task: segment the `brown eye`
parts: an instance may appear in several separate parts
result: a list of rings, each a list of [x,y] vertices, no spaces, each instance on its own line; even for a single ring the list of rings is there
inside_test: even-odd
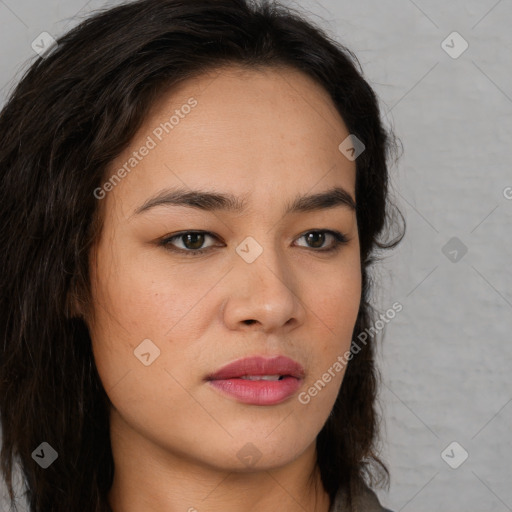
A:
[[[308,244],[315,248],[320,248],[323,244],[325,240],[325,233],[321,232],[311,232],[306,235],[306,239]]]
[[[180,235],[186,248],[191,249],[200,249],[204,242],[205,237],[204,233],[189,233],[191,234]]]
[[[315,252],[325,252],[336,251],[343,244],[348,243],[348,238],[342,233],[336,231],[328,230],[319,230],[315,231],[311,231],[304,234],[299,238],[305,238],[307,243],[309,247],[315,249],[320,249]],[[321,248],[325,242],[326,238],[326,234],[334,239],[330,246],[326,248]]]
[[[215,238],[213,235],[207,232],[199,231],[186,231],[166,238],[160,241],[158,244],[171,251],[180,252],[189,255],[195,255],[204,253],[210,250],[211,246],[204,248],[202,247],[205,242],[205,238],[208,237]],[[176,247],[175,242],[180,241],[183,247]]]

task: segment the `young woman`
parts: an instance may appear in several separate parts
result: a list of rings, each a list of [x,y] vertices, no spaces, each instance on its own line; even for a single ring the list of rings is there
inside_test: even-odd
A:
[[[374,361],[375,337],[367,335],[375,318],[370,302],[369,271],[377,250],[396,246],[403,234],[388,242],[381,240],[389,215],[387,159],[394,140],[381,124],[376,96],[358,69],[355,56],[297,13],[278,4],[240,0],[141,0],[99,12],[62,37],[34,63],[12,93],[0,115],[1,320],[0,404],[3,438],[1,462],[13,506],[17,498],[12,479],[17,463],[22,471],[25,495],[31,512],[66,511],[110,512],[211,511],[384,511],[372,489],[388,482],[388,470],[378,457],[377,372]]]

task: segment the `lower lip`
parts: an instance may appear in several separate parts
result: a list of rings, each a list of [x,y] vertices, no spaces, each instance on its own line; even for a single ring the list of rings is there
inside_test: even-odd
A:
[[[248,380],[239,378],[235,378],[222,380],[209,380],[211,385],[241,402],[254,405],[275,405],[280,403],[287,399],[297,392],[301,385],[302,380],[294,377],[285,377],[284,379],[275,381],[261,380]]]

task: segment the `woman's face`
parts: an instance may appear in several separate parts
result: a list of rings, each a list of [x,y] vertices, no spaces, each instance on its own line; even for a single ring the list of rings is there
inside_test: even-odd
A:
[[[307,197],[338,190],[338,200],[345,192],[355,201],[355,162],[345,157],[338,147],[350,134],[326,92],[302,73],[290,70],[244,70],[229,68],[184,82],[156,104],[130,146],[110,165],[107,177],[116,176],[97,194],[105,210],[103,233],[91,258],[93,317],[89,323],[96,363],[103,385],[112,403],[111,434],[129,442],[134,451],[143,446],[171,460],[184,460],[224,470],[283,467],[311,449],[333,406],[345,372],[334,365],[349,348],[360,302],[361,275],[356,214],[346,200],[308,201]],[[214,380],[208,379],[227,364],[245,358],[274,359],[277,355],[292,359],[304,370],[286,364],[242,366]],[[237,203],[217,199],[203,200],[189,196],[189,204],[174,204],[172,199],[193,191],[233,197]],[[241,374],[253,375],[265,373],[286,376],[277,381],[243,379]],[[343,233],[349,241],[328,252],[337,242],[331,231]]]

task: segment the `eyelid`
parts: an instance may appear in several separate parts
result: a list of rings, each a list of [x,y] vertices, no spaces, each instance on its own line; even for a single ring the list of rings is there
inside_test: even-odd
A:
[[[197,256],[211,251],[216,246],[210,246],[205,248],[195,250],[176,248],[170,242],[187,234],[202,234],[218,240],[218,236],[208,231],[200,230],[185,230],[169,236],[159,239],[158,244],[168,251],[186,256]],[[330,248],[319,249],[303,246],[298,246],[316,253],[323,253],[325,254],[337,252],[340,248],[352,240],[344,233],[336,230],[315,228],[305,231],[296,238],[297,240],[310,233],[325,233],[333,237],[334,241]]]

